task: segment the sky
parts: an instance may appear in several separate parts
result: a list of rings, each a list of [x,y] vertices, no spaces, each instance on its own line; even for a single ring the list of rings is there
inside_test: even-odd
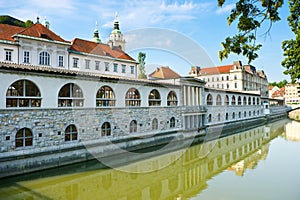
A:
[[[163,66],[169,66],[175,71],[182,75],[188,75],[191,66],[207,67],[232,64],[235,61],[240,60],[243,64],[247,64],[247,59],[241,55],[232,55],[220,62],[217,51],[221,50],[221,44],[227,36],[231,36],[236,33],[236,25],[228,26],[227,21],[227,17],[235,5],[234,1],[227,0],[222,8],[217,6],[217,0],[180,0],[176,1],[162,0],[125,0],[121,1],[111,0],[91,0],[87,1],[83,0],[16,0],[12,1],[0,0],[0,15],[8,15],[24,21],[29,19],[35,22],[38,15],[42,21],[46,17],[50,24],[50,29],[63,38],[70,41],[75,38],[79,38],[92,40],[97,21],[102,42],[106,43],[113,28],[113,22],[117,12],[120,28],[126,41],[126,50],[131,56],[137,60],[138,52],[146,52],[146,72],[151,73],[156,67]],[[286,19],[288,15],[288,5],[286,0],[280,11],[281,21],[274,24],[269,34],[265,35],[267,27],[263,27],[258,33],[258,38],[257,42],[263,44],[262,49],[258,52],[260,57],[251,63],[259,70],[263,70],[267,75],[269,82],[278,82],[284,79],[290,81],[290,77],[283,74],[284,68],[280,65],[283,58],[283,52],[281,48],[281,42],[294,37],[287,23]]]

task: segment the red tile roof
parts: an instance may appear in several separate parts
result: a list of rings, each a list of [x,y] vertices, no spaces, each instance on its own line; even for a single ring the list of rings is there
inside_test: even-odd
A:
[[[32,37],[48,39],[50,40],[62,42],[68,42],[57,35],[49,29],[47,28],[43,25],[39,23],[36,23],[20,32],[18,32],[18,34]]]
[[[114,58],[118,58],[128,60],[135,61],[135,60],[123,51],[120,49],[116,47],[113,47],[113,49],[108,45],[101,43],[96,43],[92,41],[82,40],[84,39],[75,38],[71,43],[72,43],[72,45],[70,49],[74,51],[81,52],[98,55],[105,56],[109,56]]]
[[[207,75],[216,74],[225,73],[229,73],[232,68],[233,70],[233,66],[235,65],[227,65],[223,66],[219,66],[206,68],[201,68],[200,73],[200,75]]]
[[[171,69],[167,66],[166,67],[160,66],[162,67],[157,68],[155,71],[150,74],[149,73],[149,77],[156,78],[165,79],[169,79],[180,78],[180,75]]]
[[[0,40],[14,41],[13,37],[12,36],[17,33],[22,31],[26,28],[11,25],[5,24],[0,24]]]

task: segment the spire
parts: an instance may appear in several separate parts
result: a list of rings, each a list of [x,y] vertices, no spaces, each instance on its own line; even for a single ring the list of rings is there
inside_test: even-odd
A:
[[[50,28],[50,24],[48,20],[46,19],[46,15],[45,17],[42,24],[47,28],[49,29]]]
[[[36,24],[39,24],[40,23],[39,20],[40,19],[38,15],[37,17],[37,21]]]
[[[101,41],[99,37],[98,24],[97,20],[96,22],[96,27],[94,31],[94,37],[93,38],[94,42],[99,43],[101,43]]]
[[[120,30],[119,27],[118,14],[116,11],[115,15],[114,26],[114,30]]]

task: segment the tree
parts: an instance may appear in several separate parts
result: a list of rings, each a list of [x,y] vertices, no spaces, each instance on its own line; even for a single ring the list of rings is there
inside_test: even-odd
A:
[[[29,20],[28,20],[25,22],[25,26],[26,28],[29,27],[34,24],[33,21]]]
[[[289,74],[293,83],[298,79],[300,78],[300,27],[299,29],[300,23],[300,4],[299,0],[290,0],[289,3],[290,14],[288,18],[287,19],[291,28],[291,29],[295,35],[295,39],[287,40],[283,41],[282,46],[283,51],[284,49],[284,54],[285,58],[282,62],[282,66],[288,69],[284,70],[284,74],[288,75]]]
[[[268,27],[263,34],[269,34],[271,28],[274,23],[281,20],[278,11],[282,7],[284,0],[237,0],[235,8],[231,10],[231,12],[227,19],[229,27],[233,22],[237,22],[237,27],[238,33],[231,37],[227,37],[224,42],[220,43],[223,49],[219,51],[219,58],[221,61],[229,56],[230,53],[241,54],[247,58],[249,64],[258,57],[257,52],[262,48],[262,44],[256,44],[257,35],[257,31],[269,23]],[[293,82],[300,77],[300,38],[299,27],[300,17],[299,19],[300,9],[299,0],[289,0],[290,15],[287,19],[292,30],[295,34],[295,39],[283,41],[282,46],[285,58],[282,63],[283,67],[288,68],[283,72],[290,75]],[[226,0],[218,0],[218,6],[222,7]]]
[[[139,52],[138,57],[139,67],[139,71],[138,78],[142,79],[146,79],[147,77],[145,71],[145,62],[146,54],[142,52]]]

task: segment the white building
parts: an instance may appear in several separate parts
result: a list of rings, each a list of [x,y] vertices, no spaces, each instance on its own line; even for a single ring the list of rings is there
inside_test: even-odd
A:
[[[37,22],[28,28],[19,27],[5,24],[0,24],[0,28],[1,32],[0,37],[0,61],[12,63],[54,68],[78,70],[84,72],[105,74],[126,77],[137,78],[137,62],[121,49],[125,49],[125,41],[119,28],[117,18],[115,21],[115,29],[112,31],[109,43],[111,45],[101,43],[97,26],[94,33],[94,41],[90,41],[76,38],[71,41],[65,40],[52,31],[50,29],[50,24],[47,20],[42,25],[37,19]]]
[[[239,61],[230,65],[211,67],[208,68],[192,67],[189,73],[191,75],[201,79],[205,81],[208,88],[223,89],[234,91],[259,91],[262,97],[268,98],[268,83],[266,74],[261,70],[256,70],[255,66],[249,65],[244,65]]]
[[[285,100],[285,104],[300,104],[300,84],[298,83],[294,83],[296,84],[287,84],[285,87],[285,96],[284,94]]]

